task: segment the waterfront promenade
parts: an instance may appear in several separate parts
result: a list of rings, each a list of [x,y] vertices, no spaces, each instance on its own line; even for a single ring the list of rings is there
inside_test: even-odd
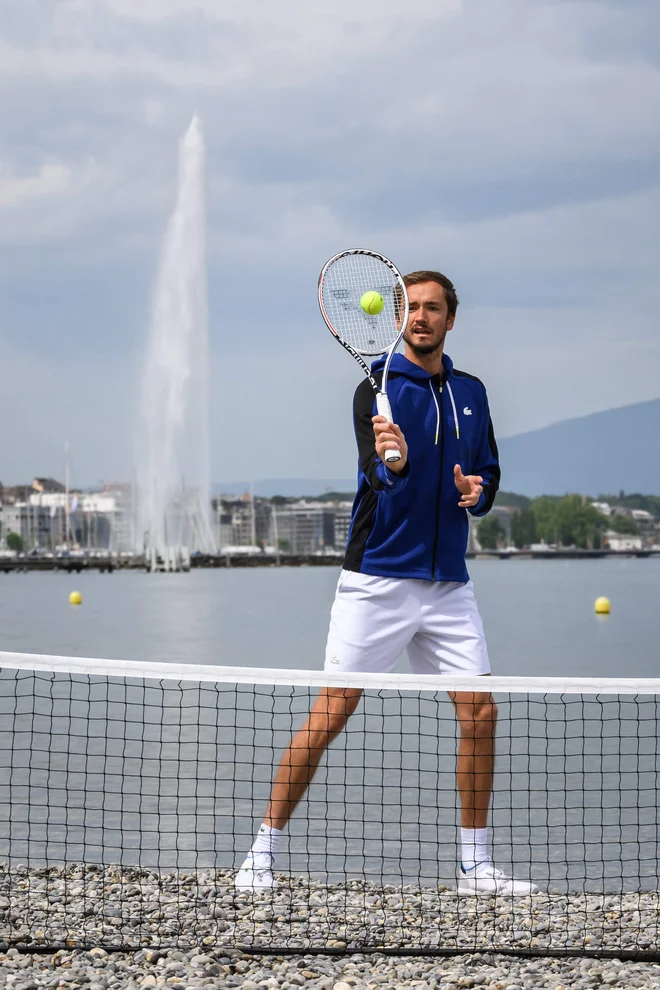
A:
[[[32,571],[47,571],[73,573],[95,570],[104,573],[126,570],[151,571],[148,559],[143,555],[103,553],[98,553],[87,555],[61,556],[30,554],[20,554],[0,557],[0,573],[24,573]],[[344,554],[331,552],[320,554],[265,553],[193,554],[190,559],[190,568],[231,568],[329,566],[340,566]],[[619,551],[604,549],[593,550],[574,548],[559,548],[543,550],[522,550],[506,549],[482,550],[465,554],[467,559],[532,560],[589,560],[605,558],[645,558],[660,555],[660,548]]]

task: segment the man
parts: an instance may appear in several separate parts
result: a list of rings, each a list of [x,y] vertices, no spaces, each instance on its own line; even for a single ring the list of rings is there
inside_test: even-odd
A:
[[[490,510],[499,484],[498,456],[484,385],[476,378],[455,370],[444,350],[445,337],[454,324],[458,301],[452,281],[437,271],[418,271],[404,277],[411,304],[403,354],[394,355],[387,387],[397,425],[375,414],[374,392],[366,378],[355,391],[354,418],[359,455],[359,480],[345,558],[332,611],[324,668],[330,671],[391,672],[406,647],[413,670],[421,674],[490,674],[490,667],[483,629],[465,563],[468,532],[467,511],[480,517]],[[494,866],[488,853],[487,817],[492,788],[496,707],[489,692],[451,694],[461,731],[456,776],[461,805],[461,860],[457,885],[460,894],[497,893],[521,897],[538,891],[530,881],[511,879]],[[305,726],[294,737],[277,771],[265,819],[250,852],[235,878],[239,890],[273,887],[272,870],[282,832],[311,780],[327,748],[356,709],[362,692],[358,689],[325,688],[315,702]],[[385,451],[398,446],[401,460],[385,465]],[[374,372],[382,372],[383,358],[374,363]]]

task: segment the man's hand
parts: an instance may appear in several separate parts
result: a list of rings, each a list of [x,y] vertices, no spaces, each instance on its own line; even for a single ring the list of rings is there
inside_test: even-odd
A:
[[[467,508],[475,506],[478,502],[483,489],[482,484],[483,480],[481,476],[476,476],[472,475],[464,476],[462,472],[461,466],[457,464],[454,468],[454,476],[455,484],[462,497],[459,506]]]
[[[389,423],[385,417],[377,415],[372,418],[373,427],[376,441],[375,446],[379,457],[385,464],[385,452],[390,449],[400,449],[401,456],[399,460],[387,463],[388,469],[396,474],[400,473],[407,463],[408,451],[406,440],[400,428],[395,424]]]

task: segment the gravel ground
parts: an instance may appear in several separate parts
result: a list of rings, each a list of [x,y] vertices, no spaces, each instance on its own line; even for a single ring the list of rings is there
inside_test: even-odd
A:
[[[236,893],[231,871],[162,874],[130,868],[73,865],[40,869],[0,866],[0,986],[20,990],[83,986],[88,990],[158,986],[190,988],[199,986],[257,988],[296,987],[356,990],[411,987],[450,990],[461,987],[488,987],[500,990],[610,986],[660,988],[660,964],[596,958],[515,958],[491,950],[570,947],[589,952],[626,948],[656,951],[660,942],[660,896],[657,892],[613,895],[543,894],[528,898],[461,898],[446,888],[385,887],[359,880],[329,886],[314,880],[281,876],[278,890],[266,894]],[[247,944],[277,951],[277,944],[298,950],[294,955],[249,956],[235,950]],[[448,958],[422,957],[423,949],[441,947],[475,948],[479,952]],[[67,944],[67,948],[42,954],[21,953],[18,944]],[[410,950],[421,955],[395,956],[359,952],[364,945]],[[309,947],[356,950],[352,955],[318,955],[305,953]],[[110,952],[112,946],[133,946],[132,951]],[[83,939],[94,948],[74,948]]]
[[[205,947],[245,948],[338,949],[387,948],[417,950],[445,947],[483,950],[506,949],[657,950],[660,943],[660,894],[656,892],[617,894],[542,894],[527,898],[460,897],[446,888],[381,886],[362,880],[330,885],[302,877],[279,876],[280,888],[267,894],[238,893],[233,886],[234,871],[220,870],[159,874],[144,869],[73,864],[64,868],[0,867],[0,942],[9,945],[31,942],[69,946],[95,945],[136,949],[157,946],[185,948],[195,943]]]
[[[187,989],[200,987],[281,990],[303,987],[307,990],[408,990],[454,990],[473,987],[495,990],[529,990],[536,987],[557,990],[600,987],[641,988],[660,988],[660,965],[589,959],[559,960],[543,959],[523,960],[485,954],[439,960],[363,955],[347,957],[315,956],[269,956],[249,958],[197,947],[189,950],[145,950],[135,953],[108,953],[98,947],[88,952],[63,950],[51,955],[20,954],[16,948],[0,955],[0,985],[15,990],[36,990],[42,988],[84,987],[88,990],[104,990],[113,986],[125,990],[156,986]]]

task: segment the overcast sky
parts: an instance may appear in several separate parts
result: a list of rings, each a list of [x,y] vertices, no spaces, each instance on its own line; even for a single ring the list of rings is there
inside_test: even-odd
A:
[[[265,476],[351,477],[355,466],[349,401],[362,373],[326,331],[318,312],[315,286],[321,264],[339,249],[360,244],[389,254],[401,269],[440,268],[454,280],[462,303],[447,348],[457,366],[486,380],[497,433],[506,436],[565,418],[660,396],[659,270],[660,256],[660,6],[656,0],[325,0],[239,0],[3,0],[0,10],[0,480],[9,485],[46,473],[61,477],[64,441],[70,441],[75,484],[131,477],[140,363],[159,248],[175,191],[178,140],[196,109],[203,118],[208,146],[213,477],[216,481]]]

